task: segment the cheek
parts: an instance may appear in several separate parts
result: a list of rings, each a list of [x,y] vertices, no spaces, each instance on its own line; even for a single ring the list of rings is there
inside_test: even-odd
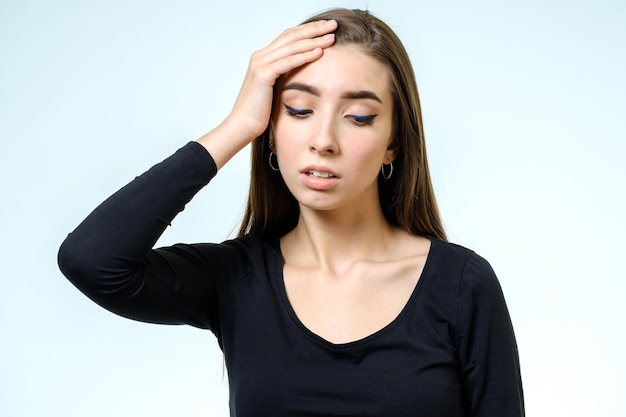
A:
[[[279,111],[275,111],[272,117],[273,131],[273,139],[276,144],[288,142],[286,139],[291,137],[296,133],[290,123],[289,124],[288,116]]]
[[[291,167],[296,163],[296,159],[294,156],[299,153],[299,144],[298,139],[301,138],[301,132],[294,128],[293,124],[289,123],[289,120],[281,120],[280,116],[274,119],[273,135],[273,141],[275,145],[275,152],[278,163],[281,170],[281,174],[292,171]]]
[[[353,146],[354,152],[364,159],[368,159],[373,161],[373,163],[384,163],[388,158],[391,152],[390,151],[392,133],[390,128],[382,128],[367,135],[367,137],[360,137],[360,142]]]
[[[277,119],[277,121],[274,125],[273,134],[273,139],[277,155],[284,155],[290,153],[293,146],[293,142],[294,135],[298,134],[294,130],[289,128],[288,124],[284,123],[280,123]]]

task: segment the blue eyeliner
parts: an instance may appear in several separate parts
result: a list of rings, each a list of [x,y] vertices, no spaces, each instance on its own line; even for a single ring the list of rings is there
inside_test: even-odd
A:
[[[354,121],[360,124],[370,125],[372,124],[374,119],[377,115],[372,115],[362,116],[354,115],[350,117],[352,117]]]
[[[350,115],[346,116],[354,122],[359,125],[372,125],[373,121],[377,114],[372,115]],[[286,114],[293,117],[303,117],[308,115],[312,113],[312,110],[304,109],[300,109],[294,108],[288,105],[283,103],[286,110]]]
[[[311,113],[311,110],[299,109],[294,108],[284,104],[287,113],[291,116],[303,116],[307,115]]]

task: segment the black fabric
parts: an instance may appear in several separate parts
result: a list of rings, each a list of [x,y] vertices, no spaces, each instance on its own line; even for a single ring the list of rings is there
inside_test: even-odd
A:
[[[224,353],[229,376],[231,416],[368,416],[509,417],[525,415],[516,341],[498,280],[487,261],[468,249],[433,238],[426,265],[411,298],[397,318],[381,330],[359,341],[335,345],[309,331],[298,319],[287,298],[282,277],[282,258],[278,242],[247,236],[216,244],[182,244],[152,250],[160,234],[190,199],[216,174],[216,166],[208,153],[198,144],[192,141],[169,158],[155,166],[105,201],[66,238],[59,251],[59,267],[72,283],[98,304],[124,317],[153,323],[188,324],[213,331]]]

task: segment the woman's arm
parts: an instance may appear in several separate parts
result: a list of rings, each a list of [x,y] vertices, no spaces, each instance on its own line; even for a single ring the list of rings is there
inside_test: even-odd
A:
[[[332,46],[335,37],[332,33],[337,27],[336,20],[312,22],[288,29],[266,47],[252,54],[243,84],[230,114],[218,127],[203,136],[198,140],[214,158],[217,168],[220,168],[241,149],[264,132],[268,125],[272,109],[273,89],[277,79],[282,75],[305,64],[315,61],[323,55],[323,49]]]
[[[209,279],[207,259],[203,251],[193,246],[181,246],[156,250],[151,249],[164,230],[191,199],[217,172],[211,156],[197,143],[191,142],[164,161],[156,165],[111,196],[93,211],[65,240],[59,249],[58,262],[62,271],[70,281],[95,302],[120,315],[138,320],[162,323],[187,323],[202,327],[210,327],[203,317],[208,317],[208,311],[201,311],[216,294],[214,281]]]
[[[488,261],[473,253],[466,262],[461,280],[457,329],[461,375],[464,385],[466,405],[469,417],[521,417],[525,415],[522,385],[517,345],[509,314],[500,285]]]
[[[162,323],[184,323],[215,329],[215,315],[218,281],[213,278],[214,273],[237,263],[231,256],[237,256],[237,249],[230,245],[179,245],[171,248],[151,249],[168,224],[232,156],[257,137],[267,128],[271,114],[274,84],[279,76],[323,56],[323,49],[332,45],[335,39],[331,33],[336,27],[336,21],[321,21],[306,24],[287,30],[269,45],[253,54],[244,82],[230,114],[220,125],[197,141],[189,143],[175,154],[136,179],[116,193],[94,210],[62,244],[58,257],[59,265],[63,273],[84,293],[102,306],[123,316],[139,320]]]

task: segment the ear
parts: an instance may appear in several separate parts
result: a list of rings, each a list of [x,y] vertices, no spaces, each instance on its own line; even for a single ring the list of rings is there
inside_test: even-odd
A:
[[[268,144],[270,151],[275,151],[274,131],[274,125],[273,120],[270,119],[269,125],[268,140]]]
[[[388,164],[394,161],[398,153],[398,144],[397,140],[394,139],[396,138],[392,138],[386,151],[385,155],[384,164]]]

